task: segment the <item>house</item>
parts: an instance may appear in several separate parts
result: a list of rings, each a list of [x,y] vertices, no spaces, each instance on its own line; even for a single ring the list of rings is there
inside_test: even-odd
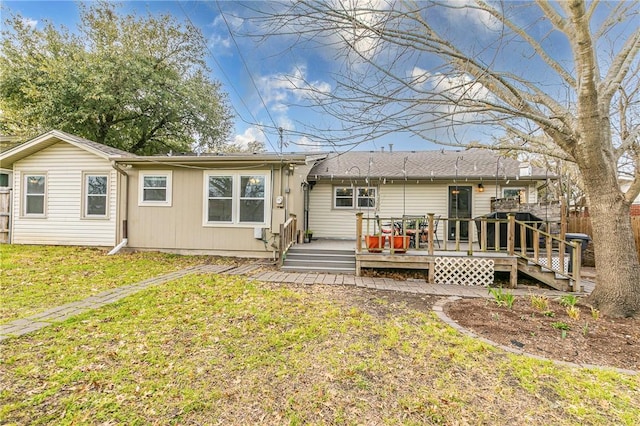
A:
[[[356,212],[363,212],[364,218],[382,217],[425,216],[428,212],[446,218],[472,218],[491,212],[491,201],[497,199],[516,198],[518,203],[537,203],[538,190],[549,177],[545,170],[512,158],[502,157],[488,150],[469,149],[464,151],[414,151],[408,152],[392,151],[358,152],[352,151],[340,154],[331,154],[316,163],[309,173],[308,180],[311,189],[309,199],[309,225],[316,237],[353,239],[356,225]],[[455,237],[455,221],[448,221],[447,227],[438,228],[438,239]],[[464,240],[468,237],[467,223],[462,223],[461,236]]]
[[[124,227],[122,238],[127,238],[127,247],[146,250],[166,250],[179,253],[208,254],[255,257],[277,257],[280,225],[293,215],[299,218],[302,227],[305,183],[308,172],[319,156],[309,154],[245,153],[239,154],[221,154],[132,157],[114,159],[114,166],[124,179],[121,201]]]
[[[10,242],[17,244],[42,244],[63,245],[112,246],[116,244],[116,231],[119,215],[117,203],[121,178],[111,164],[111,158],[128,157],[132,154],[59,131],[54,130],[0,153],[0,165],[7,184],[13,191],[10,203]]]
[[[181,253],[260,257],[278,257],[280,226],[293,216],[297,217],[297,233],[310,228],[317,238],[355,239],[355,213],[362,212],[365,217],[398,217],[433,213],[444,218],[468,218],[490,213],[492,199],[517,197],[520,202],[536,203],[538,188],[546,182],[546,171],[510,158],[500,157],[490,151],[474,149],[463,151],[359,152],[322,154],[290,153],[185,154],[162,156],[138,156],[55,130],[44,134],[0,154],[0,164],[13,191],[11,204],[10,241],[16,244],[46,244],[79,245],[167,251]],[[439,239],[451,237],[455,221],[449,221],[438,230]],[[460,236],[469,237],[465,221]]]
[[[208,254],[255,257],[277,256],[277,236],[280,226],[293,214],[302,218],[306,175],[318,156],[307,154],[225,154],[158,156],[138,156],[62,132],[53,130],[0,154],[0,164],[13,190],[11,205],[10,242],[18,244],[78,245],[168,251],[179,253]]]

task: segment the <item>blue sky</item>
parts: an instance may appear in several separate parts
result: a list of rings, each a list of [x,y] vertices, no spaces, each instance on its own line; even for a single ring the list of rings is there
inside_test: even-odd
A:
[[[235,113],[234,142],[241,144],[254,140],[263,141],[268,151],[277,151],[279,147],[278,127],[284,128],[285,151],[320,150],[326,151],[333,148],[321,144],[311,136],[300,136],[295,133],[310,125],[321,128],[341,125],[332,118],[309,107],[308,99],[282,77],[286,74],[299,76],[300,85],[311,85],[320,92],[336,90],[331,73],[339,73],[344,65],[335,60],[336,52],[326,45],[295,44],[291,36],[259,41],[239,35],[252,29],[242,17],[251,11],[234,1],[146,1],[122,2],[122,12],[133,12],[142,16],[148,12],[172,14],[178,21],[189,22],[200,28],[208,42],[209,52],[208,64],[212,71],[212,77],[222,83],[224,91],[228,93]],[[73,30],[79,18],[76,1],[9,1],[1,0],[3,5],[2,13],[9,11],[20,14],[40,27],[45,19]],[[452,29],[457,42],[472,44],[481,52],[498,39],[489,37],[492,25],[487,15],[469,10],[442,16],[438,23],[444,28]],[[536,62],[525,48],[509,51],[507,55],[489,59],[498,66],[533,75],[546,92],[560,100],[567,92],[564,86],[557,84],[550,70]],[[358,150],[378,150],[392,142],[395,150],[416,150],[441,148],[409,134],[395,132],[390,135],[368,141],[358,146]],[[547,51],[570,66],[571,54],[564,40],[557,37],[543,21],[526,26],[532,35],[542,40]],[[462,126],[453,133],[450,129],[434,131],[434,139],[488,140],[496,136],[495,129],[481,129],[476,126]],[[509,3],[514,9],[517,19],[535,21],[526,3]],[[413,72],[435,73],[437,68],[427,60],[413,65]],[[253,8],[269,7],[269,2],[247,2]],[[350,147],[345,146],[336,148],[341,151]],[[230,27],[236,35],[230,36]],[[457,0],[463,4],[468,0]]]
[[[163,13],[172,15],[179,21],[190,22],[200,28],[207,40],[210,53],[208,62],[213,78],[221,82],[224,90],[229,96],[235,115],[234,142],[241,144],[256,140],[264,142],[268,151],[279,150],[279,134],[276,128],[283,127],[284,151],[328,150],[309,139],[288,134],[287,130],[299,128],[301,123],[319,120],[318,114],[305,107],[295,107],[299,100],[280,80],[281,72],[291,72],[296,66],[305,70],[306,78],[314,79],[321,85],[329,85],[322,80],[323,61],[314,61],[312,54],[304,58],[304,65],[290,57],[274,57],[271,48],[256,44],[251,40],[241,37],[230,37],[228,26],[232,27],[239,22],[234,16],[243,11],[233,2],[185,1],[144,1],[122,2],[122,12],[132,11],[141,16],[146,15],[147,11],[156,14]],[[2,13],[17,13],[41,28],[45,19],[58,26],[63,25],[74,31],[79,18],[77,3],[73,1],[3,1]],[[383,143],[379,141],[361,149],[374,149]],[[221,18],[220,10],[228,12],[226,21]]]

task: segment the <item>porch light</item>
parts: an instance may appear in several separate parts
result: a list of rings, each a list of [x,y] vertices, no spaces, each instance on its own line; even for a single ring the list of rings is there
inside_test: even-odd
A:
[[[476,190],[481,193],[485,191],[485,189],[483,183],[479,183],[478,185],[478,189]]]

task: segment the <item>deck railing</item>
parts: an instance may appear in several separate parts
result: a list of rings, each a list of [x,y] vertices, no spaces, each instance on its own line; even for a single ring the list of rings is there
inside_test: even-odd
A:
[[[291,214],[289,219],[285,223],[280,225],[279,248],[279,265],[282,266],[287,252],[292,245],[297,241],[297,220],[295,215]]]
[[[544,225],[547,230],[549,223],[538,221],[520,221],[515,219],[515,215],[509,214],[506,219],[482,217],[474,218],[437,218],[431,213],[424,216],[383,217],[364,217],[363,213],[356,213],[356,253],[362,253],[364,236],[377,236],[379,245],[383,253],[387,252],[393,255],[406,249],[395,249],[390,240],[389,235],[409,236],[411,243],[407,250],[426,251],[428,255],[434,255],[436,251],[434,242],[439,241],[438,252],[452,251],[457,252],[465,252],[469,256],[473,256],[474,252],[501,252],[518,257],[570,280],[574,289],[579,289],[581,257],[580,243],[566,241],[562,235],[554,235],[540,229]],[[434,233],[436,220],[440,220],[437,228],[438,236]]]

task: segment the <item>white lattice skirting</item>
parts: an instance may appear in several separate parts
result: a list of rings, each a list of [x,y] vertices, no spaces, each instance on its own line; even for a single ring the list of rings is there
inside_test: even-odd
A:
[[[438,257],[435,259],[434,280],[435,284],[451,284],[469,286],[488,286],[494,283],[494,260],[481,258],[453,257]]]
[[[560,261],[559,257],[552,257],[551,262],[552,268],[557,271],[560,269]],[[564,268],[563,272],[567,272],[569,268],[570,255],[569,257],[568,253],[563,259],[564,263]],[[547,258],[545,257],[543,258],[539,258],[538,261],[539,262],[541,266],[546,267],[548,263],[547,262]]]

